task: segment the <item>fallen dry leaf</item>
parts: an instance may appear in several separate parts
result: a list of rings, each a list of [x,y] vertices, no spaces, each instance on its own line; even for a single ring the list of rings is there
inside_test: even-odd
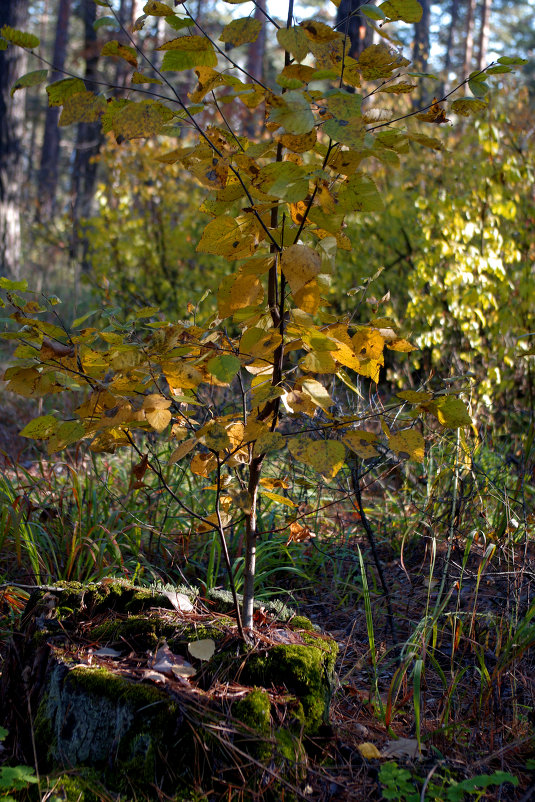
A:
[[[180,676],[185,677],[193,676],[196,672],[193,666],[182,657],[173,654],[165,642],[157,651],[154,657],[154,661],[151,668],[155,671],[174,677]]]
[[[188,644],[188,650],[191,656],[202,661],[209,661],[215,652],[215,644],[214,639],[208,638],[195,641]]]
[[[182,612],[189,612],[193,610],[193,605],[189,598],[184,594],[172,591],[162,591],[162,595],[166,596],[172,605],[177,611]]]
[[[398,738],[400,739],[388,741],[383,749],[382,753],[384,757],[400,757],[417,758],[419,754],[418,740],[414,739],[404,738]]]

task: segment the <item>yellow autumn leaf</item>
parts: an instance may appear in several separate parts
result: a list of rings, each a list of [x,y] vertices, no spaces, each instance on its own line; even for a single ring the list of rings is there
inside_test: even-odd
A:
[[[217,421],[211,421],[198,430],[197,435],[207,448],[217,452],[218,452],[230,447],[230,440],[227,431],[223,425]]]
[[[300,436],[290,439],[288,446],[290,452],[294,458],[304,463],[328,479],[334,478],[344,464],[345,458],[345,447],[342,442],[333,440],[313,440],[301,434]]]
[[[172,453],[167,464],[172,465],[178,461],[191,452],[198,442],[196,438],[192,438],[181,443]]]
[[[398,392],[396,396],[412,404],[421,404],[431,400],[433,396],[431,393],[424,391],[416,391],[409,390]]]
[[[373,359],[381,362],[383,358],[383,350],[385,341],[377,329],[366,328],[357,332],[352,338],[352,342],[355,353],[362,359]]]
[[[228,259],[240,259],[252,255],[256,247],[254,236],[243,236],[239,225],[233,217],[223,215],[209,222],[205,228],[196,249],[200,252],[219,254]]]
[[[238,310],[263,303],[264,291],[262,283],[256,275],[251,274],[245,275],[240,273],[236,273],[224,278],[220,286],[218,293],[218,304],[219,316],[223,319],[230,316]]]
[[[150,409],[145,412],[146,419],[153,429],[160,433],[164,431],[164,430],[170,422],[172,417],[171,412],[167,409]]]
[[[415,429],[406,429],[390,436],[389,439],[389,447],[397,454],[400,459],[412,459],[418,462],[423,462],[425,453],[425,442],[421,433]]]
[[[190,470],[194,474],[208,478],[210,472],[214,470],[217,466],[217,461],[214,455],[210,453],[199,453],[193,457],[190,463]]]
[[[294,508],[297,506],[294,501],[280,494],[274,493],[275,492],[261,490],[260,495],[276,503],[285,505]]]
[[[379,439],[377,434],[370,432],[357,430],[348,432],[343,436],[343,442],[362,459],[367,459],[380,456],[374,445]]]
[[[196,368],[186,362],[162,363],[162,370],[172,392],[174,392],[178,389],[195,389],[203,379],[202,373]]]
[[[305,312],[312,315],[318,310],[320,304],[321,298],[319,286],[316,280],[313,280],[308,282],[298,290],[293,293],[294,300],[297,306]]]
[[[262,21],[253,17],[237,19],[232,21],[227,25],[224,28],[219,39],[223,42],[234,47],[237,47],[243,44],[256,41],[262,28]]]
[[[381,758],[381,753],[373,743],[369,742],[365,742],[359,745],[358,744],[358,749],[364,759],[377,759]]]
[[[281,263],[282,269],[287,280],[294,295],[319,274],[321,270],[321,257],[319,253],[306,245],[294,244],[284,250],[281,259]]]
[[[143,9],[144,13],[149,15],[156,16],[169,16],[174,15],[173,9],[166,4],[157,0],[149,0],[145,5]]]
[[[310,396],[310,397],[315,404],[325,410],[328,410],[334,403],[326,388],[318,381],[314,379],[306,379],[301,382],[301,388],[303,392]]]
[[[435,415],[441,424],[447,428],[458,428],[464,426],[472,426],[472,420],[465,403],[460,399],[451,395],[442,397],[424,405],[425,410]]]

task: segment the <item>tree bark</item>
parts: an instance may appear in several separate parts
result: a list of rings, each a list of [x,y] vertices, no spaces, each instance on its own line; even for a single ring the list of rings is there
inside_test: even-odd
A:
[[[336,21],[336,30],[340,31],[348,36],[350,40],[349,56],[356,58],[369,46],[373,43],[373,30],[370,26],[366,24],[366,18],[360,13],[353,13],[363,4],[358,0],[341,0],[337,10]]]
[[[459,0],[451,0],[450,11],[450,23],[448,29],[448,34],[446,46],[446,50],[444,64],[444,68],[446,87],[449,83],[449,73],[452,67],[453,60],[452,55],[454,35],[458,20],[459,14]]]
[[[422,72],[427,71],[430,46],[430,0],[420,0],[423,13],[420,21],[414,25],[414,30],[413,51],[412,55],[413,67]]]
[[[75,252],[81,247],[81,266],[84,273],[90,269],[87,260],[87,241],[80,229],[80,221],[91,216],[98,165],[96,160],[103,140],[100,123],[78,123],[72,177],[73,247]],[[86,59],[84,77],[88,90],[94,90],[95,86],[92,82],[96,77],[99,53],[94,25],[96,18],[96,6],[93,0],[83,0],[81,11],[84,27],[84,51]]]
[[[60,150],[60,131],[58,124],[60,109],[56,107],[47,107],[44,134],[41,156],[39,176],[39,192],[41,200],[39,208],[40,216],[45,219],[50,219],[55,213],[58,177],[58,166]],[[63,70],[65,65],[69,23],[71,8],[71,0],[59,0],[54,47],[52,61],[54,68],[51,78],[52,82],[57,81],[64,77]]]
[[[465,43],[462,79],[467,78],[472,71],[473,50],[474,28],[474,23],[476,0],[468,0],[467,7],[467,12],[465,28]]]
[[[479,39],[478,46],[477,69],[481,71],[485,68],[486,64],[488,47],[490,30],[490,17],[492,4],[492,0],[482,0]]]
[[[23,181],[22,148],[25,113],[25,95],[24,91],[16,92],[12,98],[10,92],[13,83],[26,71],[26,55],[24,50],[9,44],[7,49],[0,52],[0,274],[14,279],[20,276],[21,256],[20,200]],[[0,26],[7,25],[17,29],[25,29],[28,13],[28,0],[0,0]]]

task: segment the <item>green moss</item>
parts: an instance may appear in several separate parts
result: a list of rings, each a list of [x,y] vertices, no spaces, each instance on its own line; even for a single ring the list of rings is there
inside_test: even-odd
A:
[[[328,639],[314,638],[314,645],[279,645],[267,652],[257,653],[251,656],[246,665],[243,679],[267,687],[271,684],[284,686],[298,697],[302,703],[305,718],[304,730],[309,733],[315,732],[328,715],[331,692],[330,686],[334,669],[334,662],[337,650],[336,643]]]
[[[232,714],[237,726],[243,725],[247,729],[254,730],[254,738],[248,733],[242,738],[236,738],[239,745],[261,762],[269,761],[273,752],[273,747],[271,743],[271,705],[268,693],[264,689],[256,688],[243,698],[233,704]]]
[[[160,704],[167,707],[170,716],[172,711],[176,712],[176,705],[170,702],[169,696],[157,687],[147,684],[136,683],[124,677],[115,674],[102,667],[79,666],[70,670],[66,681],[70,686],[89,694],[93,694],[98,697],[108,699],[113,702],[122,702],[132,706],[136,710],[140,708]]]
[[[268,693],[264,689],[256,688],[242,699],[234,703],[232,710],[233,716],[246,726],[259,732],[265,734],[270,733],[271,705]]]
[[[290,620],[289,624],[292,629],[297,630],[315,631],[316,629],[315,625],[312,623],[308,617],[300,615],[296,615]]]
[[[64,774],[54,779],[49,779],[50,789],[52,796],[68,802],[99,802],[103,796],[94,792],[101,784],[95,772],[88,770],[80,774]]]

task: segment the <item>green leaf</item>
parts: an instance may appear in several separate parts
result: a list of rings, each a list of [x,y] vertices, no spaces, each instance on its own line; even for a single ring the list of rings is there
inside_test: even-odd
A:
[[[112,56],[120,58],[126,61],[133,67],[137,67],[137,51],[132,47],[122,44],[116,40],[112,40],[104,44],[101,51],[101,56]]]
[[[49,437],[47,448],[49,455],[64,448],[67,446],[77,442],[84,437],[86,433],[84,425],[79,421],[74,420],[61,423],[53,434]]]
[[[313,129],[315,122],[313,114],[309,103],[300,91],[292,90],[285,93],[284,98],[281,97],[277,99],[279,105],[272,107],[268,120],[281,126],[287,133],[295,135],[301,135],[309,132]]]
[[[60,126],[66,126],[75,123],[88,123],[98,121],[100,117],[107,107],[104,97],[97,95],[90,91],[84,91],[71,96],[65,99],[63,103],[63,107],[58,124]]]
[[[120,102],[113,101],[107,105],[102,120],[102,129],[104,133],[113,132],[115,136],[130,140],[136,138],[149,137],[160,133],[164,125],[172,119],[174,114],[168,107],[156,101],[149,100]]]
[[[341,468],[344,463],[346,450],[344,445],[340,441],[330,440],[313,440],[304,435],[299,436],[291,439],[288,443],[288,447],[293,457],[299,461],[304,463],[327,478],[334,478]]]
[[[4,25],[0,30],[0,34],[6,41],[19,46],[30,49],[33,49],[39,46],[40,42],[39,38],[35,35],[23,32],[6,25]]]
[[[510,57],[504,56],[499,58],[498,59],[498,63],[504,65],[512,65],[510,66],[519,65],[524,65],[528,63],[528,59],[523,58],[519,57]]]
[[[0,51],[4,51],[7,49],[8,45],[8,43],[4,38],[0,37]]]
[[[421,4],[416,0],[388,0],[382,3],[379,7],[385,14],[388,19],[394,21],[400,20],[409,23],[416,23],[420,21],[422,16],[423,10]]]
[[[49,107],[54,107],[63,105],[66,100],[74,95],[86,92],[86,87],[82,79],[76,78],[65,78],[50,84],[46,89],[48,96]]]
[[[145,14],[153,16],[171,16],[175,14],[172,8],[166,4],[157,0],[149,0],[144,7],[143,10]]]
[[[18,89],[35,86],[45,81],[48,75],[48,70],[43,69],[30,72],[17,79],[17,80],[11,89],[11,98],[14,94]]]
[[[222,354],[209,360],[206,366],[208,372],[216,377],[220,381],[229,384],[240,369],[241,363],[237,357],[231,354]]]
[[[12,767],[4,766],[0,767],[0,789],[12,790],[14,791],[24,789],[31,783],[37,783],[39,779],[35,776],[33,767],[20,765]]]
[[[254,18],[248,17],[234,20],[224,27],[219,40],[234,47],[237,47],[243,44],[256,41],[257,38],[262,28],[262,21]]]
[[[33,439],[46,439],[52,435],[58,427],[59,421],[54,415],[49,414],[47,415],[38,417],[31,421],[24,427],[20,433],[21,436]]]
[[[296,59],[299,63],[305,58],[309,51],[309,41],[302,27],[292,27],[290,28],[280,28],[277,32],[277,39],[280,45]]]
[[[261,169],[254,183],[265,193],[285,200],[290,203],[296,203],[305,198],[309,190],[309,180],[304,168],[289,161],[282,162],[272,162]]]
[[[358,171],[343,184],[338,194],[338,210],[345,213],[350,212],[364,212],[381,211],[383,208],[383,203],[376,186],[372,179]]]
[[[10,291],[26,291],[28,287],[28,284],[26,280],[17,281],[9,279],[6,277],[0,277],[0,288]]]
[[[165,20],[168,25],[175,30],[179,31],[185,28],[193,27],[194,23],[192,21],[189,17],[183,18],[178,17],[175,13],[171,16],[166,16]]]
[[[371,19],[376,20],[382,20],[386,19],[386,15],[382,9],[372,4],[366,4],[359,7],[359,12],[363,14]]]
[[[159,47],[158,50],[162,50],[166,51],[162,62],[161,71],[178,71],[199,66],[215,67],[217,64],[217,56],[210,41],[199,36],[183,36],[172,40]]]
[[[98,19],[93,23],[93,27],[96,32],[102,28],[118,30],[118,24],[115,18],[109,16],[105,16]]]
[[[457,114],[466,117],[475,114],[477,114],[484,110],[487,106],[486,102],[476,98],[461,98],[454,101],[451,105],[451,110]]]
[[[477,98],[481,98],[485,96],[489,92],[490,88],[487,84],[481,81],[470,80],[468,83],[469,88],[473,95]]]

